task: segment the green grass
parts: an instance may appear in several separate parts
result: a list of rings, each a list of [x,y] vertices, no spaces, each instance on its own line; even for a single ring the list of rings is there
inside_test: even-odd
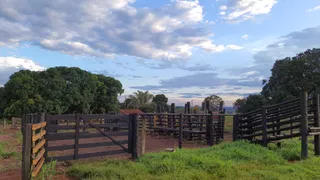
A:
[[[54,161],[49,162],[51,163],[45,163],[41,169],[41,170],[35,179],[36,180],[46,180],[50,179],[57,173],[56,170],[56,163],[58,162]]]
[[[252,144],[242,141],[232,143],[223,143],[219,145],[207,148],[197,149],[188,149],[178,150],[172,153],[168,152],[154,153],[145,154],[136,162],[116,160],[98,161],[88,163],[77,163],[68,168],[68,174],[79,179],[94,179],[98,180],[107,179],[114,180],[118,179],[127,180],[140,180],[149,179],[154,180],[167,179],[186,180],[190,179],[194,180],[219,179],[311,179],[320,179],[320,172],[317,171],[320,164],[320,159],[315,157],[306,160],[293,163],[288,162],[288,159],[296,158],[296,155],[300,153],[295,150],[291,152],[290,147],[298,145],[288,141],[288,145],[283,144],[283,150],[280,150],[275,147],[270,147],[270,149],[264,148],[259,145]]]
[[[233,116],[225,116],[225,122],[224,131],[227,132],[232,133],[233,127]]]
[[[20,130],[16,132],[15,136],[18,144],[21,145],[22,145],[23,141],[23,136]]]
[[[8,158],[15,155],[16,154],[17,154],[16,152],[8,150],[8,149],[5,147],[9,145],[5,142],[0,142],[0,158]]]

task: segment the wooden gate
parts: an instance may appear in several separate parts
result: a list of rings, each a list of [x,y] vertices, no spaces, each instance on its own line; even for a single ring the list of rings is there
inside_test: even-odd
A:
[[[131,116],[114,114],[88,114],[82,115],[79,114],[75,115],[46,115],[47,128],[46,126],[47,133],[46,135],[47,147],[46,161],[59,160],[57,161],[70,160],[75,160],[83,158],[95,157],[127,153],[131,153],[134,159],[137,155],[136,151],[137,135],[137,115],[129,115]]]

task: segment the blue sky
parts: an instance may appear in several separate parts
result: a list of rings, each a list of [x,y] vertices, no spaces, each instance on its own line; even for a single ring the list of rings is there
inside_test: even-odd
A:
[[[270,69],[276,59],[292,56],[309,48],[320,48],[320,1],[314,0],[166,0],[159,1],[133,0],[103,1],[101,0],[65,1],[12,0],[0,2],[0,86],[5,84],[11,74],[21,69],[42,70],[50,67],[59,66],[79,67],[88,71],[114,77],[122,82],[126,93],[119,98],[121,102],[126,96],[137,90],[149,90],[152,94],[163,93],[169,97],[169,102],[174,102],[179,105],[191,100],[198,104],[207,96],[213,94],[221,96],[229,106],[238,98],[261,91],[262,79],[270,77]]]

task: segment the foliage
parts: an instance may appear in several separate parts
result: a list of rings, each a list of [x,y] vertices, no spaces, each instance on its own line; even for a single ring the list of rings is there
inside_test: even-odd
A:
[[[136,91],[138,92],[134,92],[132,96],[131,94],[128,98],[130,100],[127,100],[127,107],[136,108],[138,108],[146,104],[150,103],[153,98],[153,95],[151,94],[147,91],[143,92],[144,91]]]
[[[169,111],[169,106],[167,105],[168,99],[164,94],[158,94],[154,96],[152,102],[154,102],[159,109],[156,111],[160,112],[160,111],[162,112]]]
[[[57,67],[53,68],[50,68],[45,71],[37,72],[26,70],[22,70],[11,75],[9,81],[5,84],[4,91],[4,104],[0,109],[4,109],[5,116],[17,116],[28,113],[43,112],[47,112],[51,114],[76,113],[100,113],[110,111],[117,111],[119,108],[119,103],[116,97],[120,94],[123,93],[122,84],[117,80],[111,77],[106,77],[102,75],[96,75],[78,68]]]
[[[114,160],[95,162],[73,164],[68,170],[68,174],[79,179],[108,179],[112,180],[119,179],[128,180],[134,179],[139,180],[150,179],[154,180],[171,179],[183,180],[194,179],[266,179],[319,179],[318,167],[320,164],[320,159],[316,158],[311,158],[302,162],[290,163],[279,154],[258,145],[252,144],[242,141],[231,143],[224,143],[212,147],[199,149],[186,149],[178,150],[174,153],[166,152],[145,154],[136,162],[120,160]]]
[[[267,99],[269,104],[277,103],[297,97],[299,97],[301,91],[304,90],[310,94],[314,93],[317,88],[320,87],[320,49],[312,49],[299,54],[292,58],[288,57],[283,59],[277,60],[271,70],[272,74],[268,81],[264,80],[264,86],[262,91],[262,95]]]
[[[40,180],[51,179],[53,175],[54,176],[57,172],[56,171],[56,167],[57,161],[52,161],[48,163],[46,163],[43,165],[39,174],[35,179],[35,180],[39,179]]]
[[[196,104],[193,108],[193,113],[198,113],[200,111],[200,107],[197,105]]]
[[[153,102],[149,103],[143,105],[139,107],[140,110],[146,113],[154,113],[156,110],[156,104]]]
[[[204,99],[204,102],[208,101],[210,102],[209,105],[209,109],[213,111],[219,111],[219,107],[222,102],[223,105],[223,101],[222,98],[216,95],[212,95],[207,97]]]
[[[236,110],[236,112],[240,113],[244,113],[252,111],[258,109],[262,108],[264,101],[262,95],[258,94],[254,94],[256,95],[250,95],[246,98],[238,99],[235,101],[233,105]]]

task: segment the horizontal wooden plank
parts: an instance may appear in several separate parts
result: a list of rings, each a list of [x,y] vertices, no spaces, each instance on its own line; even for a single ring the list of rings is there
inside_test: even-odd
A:
[[[46,142],[46,140],[44,139],[40,141],[40,142],[35,145],[35,147],[33,147],[32,153],[37,153],[40,148],[43,147]]]
[[[41,169],[45,161],[44,157],[43,159],[42,157],[40,161],[35,168],[33,170],[31,175],[33,176],[31,177],[36,177],[39,172]]]
[[[81,148],[88,148],[95,147],[106,146],[110,146],[117,145],[111,141],[109,142],[101,142],[95,143],[79,144],[78,147]],[[74,149],[74,145],[63,145],[59,146],[50,146],[48,147],[48,151],[60,151],[65,150]],[[117,143],[122,144],[128,144],[128,140],[125,140],[121,141],[117,141]]]
[[[66,155],[64,156],[55,156],[46,158],[45,162],[46,161],[47,162],[56,161],[54,160],[58,161],[62,161],[73,160],[74,156],[72,155]]]
[[[75,129],[76,126],[74,125],[48,125],[47,128],[48,131],[61,130],[70,130]]]
[[[287,104],[295,103],[300,101],[300,98],[295,98],[297,99],[290,100],[283,102],[272,105],[266,106],[266,108],[271,108],[276,107]]]
[[[110,128],[121,127],[119,128],[124,127],[128,127],[128,123],[124,122],[125,123],[115,123],[99,124],[91,124],[95,127],[100,128]],[[80,130],[82,128],[91,128],[93,127],[88,124],[83,124],[79,126]]]
[[[81,158],[97,157],[102,156],[113,155],[127,153],[122,149],[118,150],[109,151],[99,152],[91,153],[83,154],[79,154],[78,157]]]
[[[70,132],[72,133],[48,133],[47,138],[48,141],[61,140],[74,139],[75,137],[75,132]],[[79,138],[87,138],[104,137],[108,138],[99,132],[95,133],[82,132],[79,134]],[[128,135],[128,131],[122,131],[124,132],[119,131],[121,132],[104,132],[108,135],[112,137],[117,136],[124,136]]]
[[[129,116],[128,115],[120,114],[87,114],[83,115],[80,115],[80,119],[84,120],[99,119],[114,119],[129,120]]]
[[[70,114],[68,115],[50,115],[50,121],[53,122],[51,121],[62,120],[70,120],[75,121],[76,119],[76,115],[74,114]]]
[[[33,160],[32,163],[32,165],[34,165],[38,164],[39,161],[43,156],[45,152],[45,151],[44,147],[36,156]]]
[[[32,129],[33,131],[44,127],[46,126],[46,122],[40,122],[42,123],[32,124]]]
[[[43,131],[33,136],[32,137],[32,141],[34,142],[38,140],[43,137],[46,133],[46,132],[44,129]]]

